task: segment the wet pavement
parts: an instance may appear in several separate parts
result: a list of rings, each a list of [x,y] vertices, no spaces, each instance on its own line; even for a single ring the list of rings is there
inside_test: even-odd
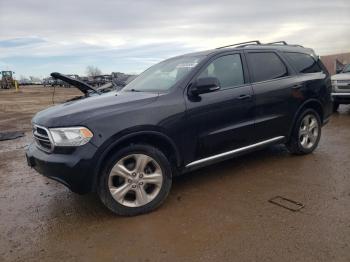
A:
[[[0,142],[0,261],[194,261],[350,261],[350,106],[341,106],[340,113],[334,114],[330,122],[322,131],[322,137],[318,148],[313,154],[305,156],[291,156],[283,146],[276,146],[202,169],[175,179],[170,195],[163,205],[153,213],[129,218],[115,216],[103,207],[96,195],[92,194],[80,196],[71,192],[62,185],[41,176],[27,166],[23,151],[31,141],[30,119],[35,112],[51,105],[52,90],[41,88],[28,88],[19,93],[0,90],[0,131],[26,131],[26,136],[15,140]],[[293,212],[267,202],[271,198],[279,195],[300,202],[306,206],[298,212]],[[72,89],[59,88],[56,92],[57,101],[78,94]]]

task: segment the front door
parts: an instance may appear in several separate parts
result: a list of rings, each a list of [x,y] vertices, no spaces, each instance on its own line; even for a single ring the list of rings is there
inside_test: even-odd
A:
[[[195,156],[189,162],[215,155],[248,145],[253,137],[254,117],[254,110],[253,91],[244,74],[244,65],[241,53],[234,53],[214,58],[198,73],[194,80],[205,77],[216,77],[220,83],[220,89],[214,92],[203,94],[197,99],[193,99],[189,96],[185,95],[186,105],[187,109],[186,114],[189,138],[195,140],[193,151],[188,155]]]

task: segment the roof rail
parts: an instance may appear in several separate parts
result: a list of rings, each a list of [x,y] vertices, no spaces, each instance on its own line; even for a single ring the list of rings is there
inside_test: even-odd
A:
[[[294,44],[296,45],[289,44],[285,41],[278,41],[267,43],[262,43],[258,40],[253,40],[255,41],[250,41],[233,44],[219,47],[215,48],[217,49],[221,49],[231,47],[244,47],[248,46],[252,44],[259,45],[283,45],[297,47],[304,47],[301,45]]]
[[[272,42],[265,44],[268,45],[276,45],[278,44],[289,45],[285,42],[287,41],[274,41],[276,42]]]
[[[241,47],[251,43],[255,43],[257,45],[261,45],[261,42],[258,40],[253,40],[255,41],[250,41],[238,43],[224,46],[222,46],[215,49],[221,49],[234,46],[241,46]]]
[[[304,47],[301,45],[293,44],[289,44],[285,41],[276,41],[274,42],[266,43],[266,45],[279,45],[279,44],[291,46],[298,47]]]

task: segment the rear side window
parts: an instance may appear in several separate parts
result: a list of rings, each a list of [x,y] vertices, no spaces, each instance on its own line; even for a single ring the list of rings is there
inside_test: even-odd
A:
[[[286,55],[290,61],[290,62],[297,71],[299,73],[310,73],[321,72],[321,69],[316,60],[311,56],[307,54],[300,53],[286,52]]]
[[[228,55],[220,57],[216,59],[212,62],[202,71],[198,77],[199,78],[211,77],[215,77],[219,80],[221,88],[225,88],[237,86],[244,84],[244,77],[242,65],[241,58],[239,54],[234,54],[232,55]]]
[[[250,69],[252,73],[255,82],[270,80],[280,78],[288,75],[288,71],[285,65],[281,60],[278,55],[272,52],[261,52],[257,53],[247,53],[247,57]]]

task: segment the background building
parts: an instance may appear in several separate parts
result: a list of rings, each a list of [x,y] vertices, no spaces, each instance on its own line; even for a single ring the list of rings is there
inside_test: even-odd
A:
[[[323,56],[321,56],[321,59],[324,64],[330,73],[331,75],[336,74],[336,71],[338,68],[342,70],[343,66],[350,63],[350,53],[341,53],[343,54],[338,54]]]

